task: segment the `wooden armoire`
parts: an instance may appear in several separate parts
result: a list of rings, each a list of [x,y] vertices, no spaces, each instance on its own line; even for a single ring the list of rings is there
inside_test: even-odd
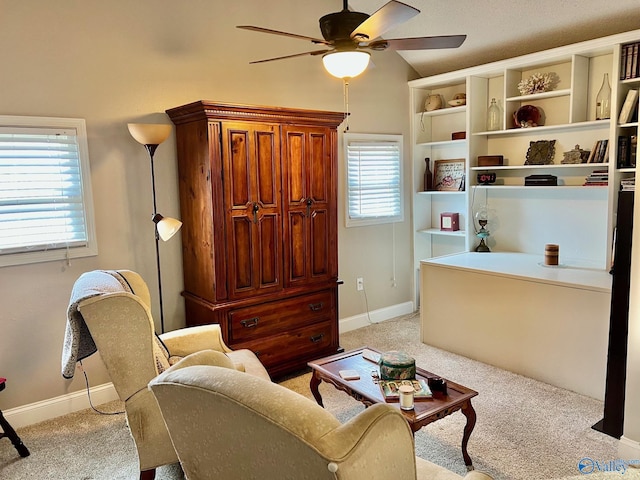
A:
[[[337,195],[337,128],[344,118],[343,113],[198,101],[166,111],[176,127],[183,250],[184,291],[187,326],[220,323],[225,341],[233,349],[248,348],[256,353],[273,377],[304,368],[309,360],[335,353],[339,350],[338,328]]]

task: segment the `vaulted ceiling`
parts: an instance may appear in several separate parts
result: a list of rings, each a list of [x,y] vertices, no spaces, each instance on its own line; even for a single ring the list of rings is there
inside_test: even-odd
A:
[[[631,30],[640,29],[640,0],[406,0],[402,1],[420,10],[420,14],[385,34],[384,38],[398,38],[437,35],[466,34],[467,38],[463,45],[456,49],[413,51],[403,51],[397,52],[422,76],[426,76],[476,65]],[[350,9],[371,14],[385,4],[388,0],[349,0]],[[342,5],[341,0],[322,0],[327,6],[327,13],[340,10]],[[318,32],[306,32],[314,36]],[[373,54],[374,63],[375,56],[388,53]]]

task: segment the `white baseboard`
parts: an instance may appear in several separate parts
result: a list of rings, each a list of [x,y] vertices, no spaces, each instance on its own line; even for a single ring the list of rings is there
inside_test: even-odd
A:
[[[91,407],[87,393],[84,388],[83,390],[7,410],[3,411],[4,416],[14,429],[23,427],[54,418],[63,415]],[[90,388],[91,402],[96,406],[119,398],[112,383],[109,383]]]
[[[636,460],[640,459],[640,442],[632,440],[627,437],[623,435],[620,439],[618,446],[618,452],[619,458],[626,460],[632,459]]]
[[[340,333],[344,333],[353,330],[367,326],[371,323],[377,323],[400,316],[409,314],[415,311],[414,303],[410,301],[407,302],[386,307],[367,313],[360,314],[342,319],[339,322],[339,329]]]

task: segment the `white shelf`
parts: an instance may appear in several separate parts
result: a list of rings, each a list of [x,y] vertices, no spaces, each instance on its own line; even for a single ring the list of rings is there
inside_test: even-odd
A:
[[[465,191],[418,191],[420,192],[415,192],[419,195],[460,195],[465,193]]]
[[[619,124],[619,127],[622,128],[633,127],[637,128],[639,123],[637,122],[631,122],[627,123]]]
[[[434,235],[452,236],[459,237],[465,237],[466,233],[464,230],[452,231],[445,231],[435,228],[429,229],[422,229],[417,231],[420,233]]]
[[[458,145],[463,146],[465,145],[467,140],[465,139],[460,139],[456,140],[450,140],[438,141],[418,143],[417,145],[420,146],[453,146]]]
[[[455,107],[448,107],[430,111],[418,112],[418,115],[427,117],[445,115],[465,112],[467,107],[466,105]]]
[[[469,167],[474,171],[497,170],[527,170],[550,169],[565,169],[570,168],[587,169],[608,167],[609,163],[583,163],[579,164],[558,164],[536,165],[526,165],[480,166]]]
[[[562,131],[586,129],[608,128],[611,121],[610,119],[589,121],[555,125],[547,125],[525,128],[516,128],[504,130],[477,132],[471,134],[475,136],[495,136],[518,135],[534,135],[535,132]]]
[[[505,100],[508,102],[516,102],[533,101],[541,99],[557,97],[564,96],[568,96],[572,93],[570,89],[565,89],[561,90],[557,90],[532,94],[510,97]]]
[[[512,189],[541,190],[553,190],[578,189],[599,190],[606,191],[609,187],[606,185],[596,185],[592,186],[576,185],[568,185],[546,186],[536,186],[514,185],[490,185],[474,185],[470,188],[477,189]]]

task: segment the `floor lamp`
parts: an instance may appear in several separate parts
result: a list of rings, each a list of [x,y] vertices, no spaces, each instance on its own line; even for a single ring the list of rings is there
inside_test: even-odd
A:
[[[160,313],[161,333],[164,333],[164,321],[161,270],[159,251],[159,239],[166,241],[170,239],[181,227],[182,223],[178,220],[168,217],[164,217],[157,212],[154,164],[154,154],[158,146],[167,139],[172,129],[171,125],[165,124],[142,124],[130,123],[128,126],[129,131],[133,138],[141,144],[147,149],[150,158],[153,201],[153,210],[152,221],[154,222],[156,259],[158,283]]]

